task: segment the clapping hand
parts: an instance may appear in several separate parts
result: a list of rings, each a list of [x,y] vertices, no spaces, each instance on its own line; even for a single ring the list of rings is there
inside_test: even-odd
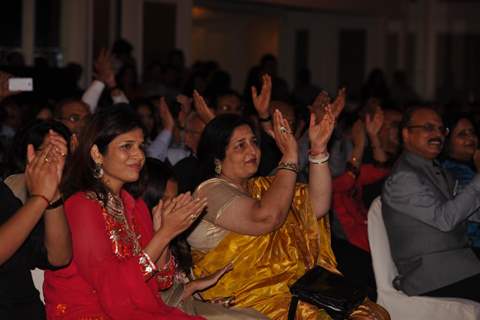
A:
[[[160,200],[157,206],[153,208],[152,212],[154,228],[154,231],[164,230],[172,239],[185,230],[194,222],[205,208],[207,204],[206,198],[200,199],[193,199],[189,192],[180,195],[169,201],[165,201]]]
[[[317,96],[311,107],[311,112],[309,132],[309,136],[311,147],[311,154],[314,155],[325,153],[327,149],[327,145],[332,135],[336,120],[344,108],[346,100],[346,88],[340,88],[336,99],[332,102],[327,92],[323,91]]]
[[[200,118],[206,123],[210,122],[215,116],[215,115],[211,109],[210,109],[205,101],[205,99],[199,94],[197,90],[194,90],[193,95],[194,106]]]
[[[282,116],[281,112],[277,108],[273,115],[273,128],[274,138],[278,147],[283,155],[283,161],[298,163],[298,147],[297,142],[292,132],[287,120]]]
[[[101,49],[100,53],[95,62],[94,69],[95,67],[95,75],[98,80],[104,83],[107,87],[111,89],[116,87],[115,73],[114,73],[111,60],[112,60],[110,52],[106,49]]]
[[[317,122],[317,118],[314,112],[311,113],[309,131],[309,137],[311,148],[311,154],[316,155],[325,153],[327,149],[327,145],[333,132],[335,124],[335,117],[330,104],[324,108],[323,117]]]
[[[259,95],[255,86],[251,87],[252,100],[256,110],[260,118],[269,118],[269,107],[271,96],[272,86],[271,77],[267,74],[262,75],[262,87]]]
[[[366,141],[366,131],[364,122],[360,119],[359,119],[353,124],[352,129],[352,134],[351,132],[352,139],[353,146],[362,149],[365,147]]]
[[[51,132],[50,132],[41,150],[36,153],[32,145],[28,145],[27,150],[27,164],[25,172],[27,189],[31,195],[41,195],[50,201],[58,197],[59,193],[58,187],[60,183],[62,175],[66,152],[66,142],[60,137],[61,139]]]
[[[332,103],[331,99],[326,91],[322,91],[319,93],[310,107],[310,109],[315,115],[318,121],[323,118],[326,106],[330,106],[333,115],[335,120],[336,120],[344,108],[346,100],[346,88],[340,88],[336,98]]]
[[[316,96],[316,97],[312,104],[309,108],[311,112],[315,113],[317,119],[322,119],[325,111],[326,106],[330,105],[331,100],[327,92],[323,90]]]
[[[332,112],[336,120],[343,110],[345,106],[346,100],[346,88],[342,88],[340,89],[339,90],[336,99],[331,104],[332,108]]]
[[[384,118],[384,114],[382,109],[378,107],[372,117],[368,112],[365,116],[365,125],[366,131],[370,137],[376,136],[379,132],[383,124]]]
[[[161,121],[164,128],[171,131],[174,128],[175,124],[174,119],[172,115],[164,97],[161,97],[161,98],[154,101],[153,103],[157,109],[158,110]]]

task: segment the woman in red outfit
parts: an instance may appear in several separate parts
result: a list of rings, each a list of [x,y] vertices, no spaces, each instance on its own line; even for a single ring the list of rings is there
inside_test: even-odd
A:
[[[64,191],[68,198],[64,207],[71,229],[73,248],[73,259],[69,267],[56,271],[45,272],[44,292],[48,319],[202,319],[189,316],[177,309],[166,306],[160,298],[159,290],[171,286],[175,265],[168,249],[169,241],[190,226],[206,205],[205,200],[194,199],[188,194],[181,195],[166,203],[159,203],[152,214],[163,217],[153,221],[163,221],[153,225],[147,208],[142,200],[136,200],[123,189],[124,184],[140,179],[145,159],[144,150],[144,132],[140,121],[128,106],[117,106],[95,113],[80,136],[80,143],[66,172]]]
[[[351,130],[353,149],[345,173],[332,180],[333,202],[333,206],[335,214],[341,225],[347,239],[350,243],[367,252],[370,252],[368,240],[367,225],[367,214],[368,210],[363,203],[363,190],[364,186],[380,181],[388,175],[389,169],[384,166],[388,159],[386,154],[382,147],[379,134],[384,118],[383,111],[378,107],[374,115],[367,114],[364,119],[358,119],[354,124]],[[363,157],[367,139],[367,134],[369,139],[374,159],[377,164],[362,164]]]

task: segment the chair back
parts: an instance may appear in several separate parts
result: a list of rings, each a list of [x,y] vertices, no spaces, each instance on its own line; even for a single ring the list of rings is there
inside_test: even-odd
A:
[[[393,279],[398,275],[398,271],[393,261],[391,253],[389,241],[384,223],[382,211],[381,199],[379,195],[372,203],[368,212],[368,235],[372,258],[373,267],[378,291],[397,291],[392,284]]]
[[[32,277],[34,284],[36,288],[39,292],[41,301],[44,302],[43,288],[44,276],[44,270],[43,270],[36,268],[32,270],[31,271]]]

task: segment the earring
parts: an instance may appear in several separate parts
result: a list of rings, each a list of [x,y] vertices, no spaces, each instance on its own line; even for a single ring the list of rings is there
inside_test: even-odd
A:
[[[104,174],[103,165],[100,163],[95,163],[95,166],[93,170],[93,174],[94,178],[99,179],[101,179],[102,178]]]
[[[214,163],[215,167],[214,170],[217,175],[220,175],[222,171],[222,166],[220,160],[216,159],[215,158]]]

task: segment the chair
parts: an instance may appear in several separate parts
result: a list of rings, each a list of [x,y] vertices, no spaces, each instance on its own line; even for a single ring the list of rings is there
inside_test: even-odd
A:
[[[450,298],[435,298],[419,296],[408,296],[404,293],[395,289],[392,284],[393,279],[398,275],[398,271],[393,261],[388,238],[383,219],[380,197],[377,197],[372,203],[368,213],[368,234],[378,294],[377,303],[387,309],[390,314],[392,320],[422,320],[426,319],[447,320],[457,319],[468,320],[480,319],[480,304],[469,300]]]
[[[31,271],[31,272],[34,284],[36,288],[39,292],[41,301],[44,303],[43,287],[44,277],[44,270],[42,270],[37,268],[32,270]]]

